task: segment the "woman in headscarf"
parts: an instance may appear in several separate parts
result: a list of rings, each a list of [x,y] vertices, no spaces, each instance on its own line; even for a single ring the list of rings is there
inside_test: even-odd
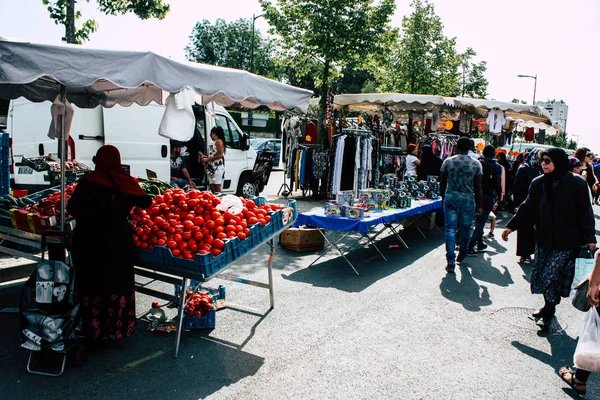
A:
[[[542,174],[542,169],[539,162],[540,149],[534,149],[526,155],[523,163],[516,173],[513,188],[513,200],[517,211],[520,205],[526,198],[529,187],[534,178]],[[519,263],[531,264],[531,257],[535,250],[535,244],[533,226],[533,222],[522,225],[517,232],[517,246],[516,255],[520,257]]]
[[[434,154],[431,145],[424,145],[422,151],[421,158],[421,162],[419,167],[418,178],[420,180],[427,180],[427,176],[435,176],[439,178],[442,161],[438,156]]]
[[[124,172],[121,166],[120,153],[115,146],[105,145],[100,148],[93,160],[96,166],[95,171],[84,176],[80,179],[67,206],[68,213],[77,220],[72,240],[72,258],[76,273],[76,282],[84,335],[92,346],[104,343],[111,339],[118,339],[131,335],[135,327],[134,265],[137,255],[132,232],[127,218],[134,206],[146,208],[151,205],[152,200],[140,187],[136,180]]]
[[[541,152],[542,167],[544,174],[534,179],[529,189],[527,198],[519,207],[518,211],[508,223],[502,235],[503,240],[507,241],[509,234],[527,224],[533,223],[536,243],[535,256],[531,276],[531,290],[533,294],[543,294],[545,302],[544,307],[532,315],[537,319],[542,318],[542,328],[547,330],[554,316],[556,305],[560,303],[562,297],[568,297],[574,276],[575,258],[581,246],[586,245],[592,251],[596,248],[595,223],[588,187],[585,180],[569,171],[570,165],[567,154],[560,148],[552,148]]]

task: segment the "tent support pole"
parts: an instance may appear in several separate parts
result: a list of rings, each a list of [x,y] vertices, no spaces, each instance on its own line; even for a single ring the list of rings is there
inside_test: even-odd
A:
[[[60,134],[58,135],[60,142],[60,164],[61,168],[60,177],[60,227],[61,233],[65,233],[65,211],[66,207],[65,196],[65,160],[67,156],[66,144],[68,139],[65,134],[65,119],[67,110],[66,109],[66,89],[64,85],[61,85],[60,90],[60,94],[61,102],[64,106],[64,113],[60,117]]]

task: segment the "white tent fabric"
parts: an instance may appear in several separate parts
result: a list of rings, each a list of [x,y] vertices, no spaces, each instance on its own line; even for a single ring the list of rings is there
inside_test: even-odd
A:
[[[187,62],[178,62],[151,52],[123,51],[95,49],[74,45],[50,45],[0,40],[0,98],[15,99],[22,96],[34,102],[56,99],[61,86],[65,86],[67,99],[73,104],[81,108],[91,108],[99,105],[110,107],[116,104],[127,106],[133,103],[146,105],[153,101],[162,105],[162,91],[178,92],[187,86],[202,96],[204,104],[213,101],[223,106],[227,106],[238,103],[247,108],[266,106],[274,110],[296,109],[306,113],[312,92],[239,70]]]
[[[394,112],[420,112],[429,111],[439,107],[443,111],[445,106],[449,109],[464,108],[454,103],[451,98],[446,98],[442,96],[426,95],[420,95],[397,93],[374,93],[370,94],[348,94],[336,95],[334,98],[334,107],[339,109],[344,108],[353,111],[362,111],[367,112],[387,109]]]
[[[485,116],[490,109],[499,109],[506,112],[506,118],[521,119],[526,121],[541,122],[546,123],[550,122],[551,118],[550,114],[543,108],[537,106],[512,103],[507,103],[498,101],[466,98],[453,98],[454,103],[462,107],[474,107],[480,115]]]

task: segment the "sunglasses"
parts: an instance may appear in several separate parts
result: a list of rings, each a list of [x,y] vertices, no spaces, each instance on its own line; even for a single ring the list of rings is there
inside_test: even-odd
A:
[[[586,157],[591,157],[594,155],[592,153],[588,153],[587,152]]]
[[[553,161],[549,158],[545,157],[541,159],[542,162],[546,164],[551,164],[552,162]]]

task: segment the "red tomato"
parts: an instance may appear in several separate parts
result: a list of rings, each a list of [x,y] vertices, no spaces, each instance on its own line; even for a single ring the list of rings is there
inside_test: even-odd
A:
[[[164,239],[160,239],[158,240],[157,240],[156,244],[160,246],[164,246],[166,242]]]
[[[201,232],[204,237],[205,235],[205,237],[210,235],[210,230],[208,228],[204,228],[200,230],[202,231]]]
[[[184,240],[188,240],[192,238],[192,232],[187,231],[189,232],[184,232],[182,235],[182,239]]]
[[[214,239],[212,236],[205,236],[204,241],[205,244],[207,244],[211,245],[213,243]]]
[[[213,246],[214,248],[223,249],[225,245],[225,244],[222,240],[218,239],[216,239],[215,241],[214,239]]]
[[[173,256],[177,256],[176,257],[180,256],[181,253],[179,249],[173,249],[172,252]]]
[[[194,258],[192,254],[193,253],[187,252],[185,253],[184,254],[184,258],[187,259],[192,259]]]
[[[203,255],[208,253],[210,251],[208,251],[204,249],[203,249],[199,251],[199,254]]]
[[[240,225],[236,225],[235,228],[235,232],[240,233],[238,232],[243,232],[244,228]]]
[[[266,224],[266,220],[263,218],[259,218],[258,221],[261,225],[265,226]]]
[[[247,228],[247,222],[245,220],[241,220],[239,224],[245,229]]]
[[[257,218],[255,217],[252,217],[248,218],[248,223],[252,225],[257,223],[259,222]]]
[[[233,225],[226,225],[225,228],[225,232],[235,231],[235,226]]]
[[[214,234],[215,232],[216,234],[225,232],[225,228],[222,226],[218,226],[213,230]]]
[[[224,226],[225,224],[224,219],[222,218],[218,218],[214,220],[216,226]]]
[[[243,232],[247,237],[249,237],[251,232],[249,228],[245,228]]]
[[[138,236],[142,236],[144,232],[144,230],[140,227],[139,227],[135,230],[135,234]]]
[[[188,207],[192,208],[196,208],[194,207],[198,206],[199,202],[197,199],[192,198],[187,201],[187,203]]]
[[[217,239],[223,239],[227,238],[227,234],[226,234],[223,232],[217,234]]]
[[[215,228],[216,224],[215,225],[215,221],[209,220],[208,222],[207,220],[205,226],[209,229],[211,230]]]
[[[188,247],[188,243],[184,241],[181,241],[178,245],[179,250],[184,251],[182,250],[186,250]]]
[[[227,233],[228,237],[229,238],[231,239],[237,237],[237,233],[235,231],[231,231]]]
[[[155,200],[157,204],[160,204],[164,202],[164,196],[162,195],[156,195]]]
[[[213,211],[211,215],[213,217],[210,219],[215,220],[216,220],[222,217],[221,213],[218,211]]]
[[[177,243],[181,242],[183,238],[182,237],[180,234],[175,234],[174,237],[174,241]]]
[[[242,232],[238,232],[237,235],[237,236],[240,240],[244,240],[248,237]]]
[[[199,226],[203,226],[204,224],[205,223],[203,218],[199,216],[196,216],[193,221],[195,225]]]
[[[196,233],[196,232],[200,232],[201,228],[201,227],[195,225],[191,228],[191,232]]]
[[[214,207],[220,204],[221,202],[219,198],[217,197],[216,197],[212,199],[212,203],[213,207]]]
[[[265,215],[267,216],[264,216],[265,221],[268,223],[271,221],[271,217],[269,215]]]
[[[216,257],[217,256],[221,254],[222,252],[221,250],[217,248],[213,248],[212,250],[211,248],[211,254]]]
[[[203,239],[204,235],[200,232],[196,232],[194,235],[194,239],[198,241],[201,241]]]
[[[184,229],[187,230],[191,230],[191,229],[194,225],[194,223],[193,222],[189,220],[185,220],[183,224]]]

